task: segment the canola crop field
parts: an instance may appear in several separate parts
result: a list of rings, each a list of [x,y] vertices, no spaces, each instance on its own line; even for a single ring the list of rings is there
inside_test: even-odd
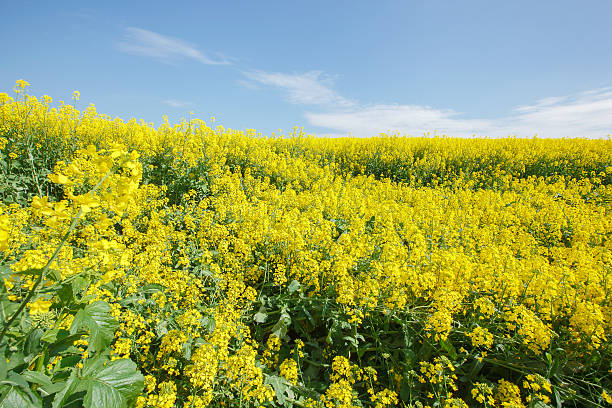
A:
[[[26,81],[18,80],[12,95],[0,93],[0,318],[0,407],[377,407],[599,407],[612,405],[612,209],[612,140],[406,138],[389,136],[329,139],[307,136],[298,129],[285,136],[270,137],[210,125],[196,119],[157,127],[133,120],[127,122],[97,113],[93,105],[78,110],[78,91],[71,103],[53,107],[51,97],[30,97]]]

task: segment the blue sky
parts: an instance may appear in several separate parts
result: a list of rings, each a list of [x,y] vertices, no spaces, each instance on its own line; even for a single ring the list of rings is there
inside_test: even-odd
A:
[[[207,122],[214,115],[218,124],[235,129],[254,129],[268,136],[279,129],[286,131],[297,125],[316,135],[374,136],[384,131],[417,136],[436,131],[451,136],[476,136],[569,137],[607,137],[612,128],[612,1],[328,1],[308,1],[122,2],[0,1],[0,56],[0,92],[11,92],[15,80],[22,78],[31,83],[30,93],[69,102],[73,90],[81,91],[80,108],[93,102],[99,112],[126,119],[133,117],[158,124],[164,114],[174,123],[191,112]]]

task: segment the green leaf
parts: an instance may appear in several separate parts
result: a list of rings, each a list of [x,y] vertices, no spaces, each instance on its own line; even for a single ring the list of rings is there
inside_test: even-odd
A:
[[[51,329],[46,331],[42,336],[40,340],[48,343],[52,343],[56,341],[60,332],[60,330],[64,332],[65,332],[66,336],[69,332],[65,330],[58,328],[54,328],[56,329]]]
[[[70,396],[76,388],[78,381],[76,377],[76,369],[72,369],[70,376],[66,382],[63,389],[56,394],[52,404],[52,408],[61,408],[64,404],[64,403]]]
[[[287,332],[288,328],[291,323],[291,316],[287,313],[285,305],[283,307],[278,321],[272,328],[272,334],[276,335],[279,338],[283,338]]]
[[[265,320],[266,322],[268,315],[265,313],[259,312],[254,315],[253,320],[257,323],[265,323]]]
[[[41,339],[43,334],[42,330],[37,328],[32,331],[28,337],[25,344],[24,351],[28,354],[37,354],[41,349]]]
[[[359,345],[359,341],[355,338],[351,336],[343,336],[342,339],[345,340],[345,344],[349,343],[356,349],[358,349]]]
[[[52,269],[48,269],[46,277],[57,282],[61,280],[61,275],[59,271]]]
[[[62,381],[57,381],[59,382],[52,383],[48,385],[41,385],[38,389],[38,390],[43,396],[44,397],[54,394],[60,391],[64,388],[66,383]]]
[[[102,350],[109,346],[114,336],[114,332],[118,326],[118,322],[110,315],[110,305],[103,301],[98,300],[88,305],[83,309],[78,311],[74,318],[73,322],[70,328],[70,333],[74,335],[80,328],[85,327],[89,330],[90,335],[88,341],[88,350],[91,352]]]
[[[58,297],[61,301],[61,304],[65,305],[69,305],[74,302],[74,296],[73,292],[72,285],[68,284],[63,284],[60,289],[56,292]]]
[[[186,341],[188,342],[183,343],[182,348],[183,355],[187,361],[191,359],[192,351],[192,345],[191,341]]]
[[[168,323],[166,320],[162,320],[156,324],[155,331],[158,336],[161,337],[167,333],[168,333],[168,328],[167,330]]]
[[[265,320],[266,322],[268,316],[265,309],[263,305],[262,305],[257,313],[253,316],[253,320],[257,323],[265,323]]]
[[[212,333],[214,331],[215,327],[216,324],[213,316],[204,316],[201,321],[201,326],[206,329],[208,333]]]
[[[166,289],[163,285],[159,284],[151,283],[153,284],[148,284],[143,286],[139,292],[144,293],[153,293],[163,291]]]
[[[14,271],[13,274],[18,275],[32,275],[37,276],[41,274],[42,270],[42,268],[31,268],[21,271]]]
[[[15,372],[11,371],[12,372],[9,372],[8,378],[0,382],[0,383],[5,384],[11,385],[12,386],[16,386],[24,388],[28,388],[28,384],[26,380],[19,374]]]
[[[1,266],[0,267],[0,277],[3,279],[8,279],[9,276],[13,273],[10,267],[10,265],[3,265]]]
[[[288,286],[288,291],[291,295],[292,294],[300,289],[301,285],[297,280],[292,280],[290,284]]]
[[[92,294],[84,296],[83,296],[80,301],[80,304],[87,304],[91,301],[95,299],[98,295]]]
[[[267,376],[265,383],[270,384],[273,388],[277,399],[279,404],[284,405],[286,397],[285,396],[285,391],[287,387],[280,377],[276,376]]]
[[[27,380],[28,382],[45,386],[51,386],[52,384],[51,380],[48,376],[44,374],[39,372],[26,370],[21,374],[23,378]]]
[[[60,329],[55,341],[50,344],[48,348],[48,352],[49,358],[64,353],[72,348],[74,341],[79,340],[84,333],[80,332],[70,336],[68,331]],[[63,357],[66,358],[66,356]]]
[[[553,390],[555,395],[556,407],[558,408],[562,408],[563,402],[564,402],[561,397],[557,389],[556,388]]]
[[[13,351],[8,353],[7,369],[10,370],[14,370],[21,371],[21,367],[23,366],[27,366],[26,359],[26,357],[23,352],[19,351],[15,352]]]
[[[42,400],[38,399],[32,399],[32,396],[28,395],[27,393],[16,387],[11,387],[7,394],[5,396],[0,403],[0,408],[38,408],[42,407]]]
[[[90,282],[89,278],[82,276],[77,276],[72,282],[72,290],[73,294],[79,294],[82,290],[88,286],[89,286]]]
[[[14,405],[21,407],[29,407],[33,406],[40,407],[42,403],[41,397],[32,392],[26,379],[21,375],[15,372],[9,372],[8,378],[0,382],[1,383],[10,385],[11,387],[6,397],[13,396],[8,399],[9,403],[20,401],[23,403],[22,399],[24,398],[29,402],[22,405]],[[3,403],[0,404],[0,408],[3,408],[5,399],[3,399]],[[13,406],[12,404],[7,406]]]
[[[441,348],[445,351],[452,360],[456,360],[457,358],[457,353],[455,348],[452,344],[448,339],[444,339],[446,340],[440,340],[440,344]]]
[[[99,357],[91,360],[88,364],[84,366],[82,380],[87,381],[87,393],[84,400],[84,406],[87,408],[106,407],[111,408],[127,408],[137,397],[142,391],[144,387],[144,376],[139,372],[135,363],[128,359],[121,359],[110,362],[109,363],[107,357]]]
[[[6,292],[4,283],[0,281],[0,321],[4,322],[8,321],[10,317],[19,307],[19,303],[10,301]]]
[[[5,347],[1,347],[3,348],[0,348],[0,380],[2,380],[6,378],[8,372],[7,361],[6,363],[5,352]]]

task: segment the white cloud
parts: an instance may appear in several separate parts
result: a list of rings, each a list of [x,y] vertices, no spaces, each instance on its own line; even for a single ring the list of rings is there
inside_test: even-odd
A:
[[[320,71],[311,71],[303,73],[296,73],[290,74],[274,72],[255,71],[243,72],[247,79],[260,84],[276,87],[282,89],[287,92],[287,96],[290,102],[295,104],[314,105],[324,105],[336,108],[343,108],[355,106],[355,102],[345,98],[332,89],[333,83],[332,79],[327,76]]]
[[[362,104],[344,97],[333,89],[333,80],[321,71],[288,74],[276,72],[252,71],[243,73],[248,80],[241,80],[244,86],[259,84],[283,89],[291,103],[317,107],[303,113],[310,124],[328,130],[324,134],[336,136],[349,135],[360,137],[375,136],[382,133],[405,134],[412,136],[421,136],[425,134],[445,134],[451,137],[505,137],[510,136],[551,138],[572,137],[603,138],[612,133],[612,87],[601,88],[587,91],[574,95],[547,97],[528,105],[518,106],[505,115],[495,118],[468,117],[464,114],[451,109],[440,109],[428,106],[392,104]]]
[[[305,112],[306,117],[311,125],[331,129],[336,133],[360,137],[375,136],[381,133],[398,133],[414,136],[420,136],[427,132],[432,132],[436,131],[440,134],[444,133],[455,136],[468,136],[477,133],[479,129],[492,127],[492,123],[488,120],[470,119],[462,119],[459,114],[451,110],[440,110],[425,106],[411,105],[373,105],[342,112]]]
[[[166,99],[168,100],[164,100],[163,102],[168,105],[175,108],[179,108],[189,106],[192,104],[189,102],[183,101],[175,99]]]
[[[511,129],[520,135],[530,132],[536,132],[543,137],[579,137],[602,138],[612,133],[612,88],[607,87],[588,91],[575,95],[557,98],[548,98],[538,101],[534,105],[520,107],[514,110],[513,114],[501,121],[506,128]]]
[[[519,106],[513,110],[519,112],[527,112],[535,110],[549,106],[555,105],[567,100],[567,97],[548,97],[542,99],[538,101],[533,105]]]
[[[595,138],[603,138],[612,133],[612,88],[600,88],[575,95],[544,98],[531,105],[517,107],[506,115],[495,118],[472,118],[450,109],[439,109],[428,106],[389,104],[338,106],[318,111],[307,111],[304,115],[311,125],[327,129],[334,135],[350,135],[358,137],[376,136],[382,133],[397,133],[412,136],[421,136],[427,133],[445,134],[451,137],[505,137],[509,136],[530,137],[537,135],[544,138],[578,137]]]
[[[130,54],[155,58],[170,64],[174,63],[178,60],[183,58],[195,60],[203,64],[212,65],[226,65],[230,63],[225,57],[217,60],[210,58],[193,46],[177,38],[166,36],[140,28],[129,27],[125,29],[125,34],[123,40],[117,44],[120,51]]]

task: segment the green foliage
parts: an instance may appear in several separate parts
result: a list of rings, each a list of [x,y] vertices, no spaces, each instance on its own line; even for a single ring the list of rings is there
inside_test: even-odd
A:
[[[207,196],[209,192],[210,181],[208,175],[208,165],[206,159],[201,159],[193,166],[186,161],[176,157],[171,148],[165,148],[164,150],[151,156],[147,157],[143,160],[143,183],[159,186],[165,186],[169,205],[176,205],[180,204],[182,199],[185,194],[191,191],[195,191],[196,197],[200,199]]]
[[[110,316],[110,306],[106,302],[98,300],[88,305],[83,309],[79,310],[74,317],[73,322],[70,328],[70,333],[74,334],[83,328],[87,328],[89,332],[88,345],[88,351],[93,354],[97,351],[105,350],[110,344],[114,336],[114,333],[118,325],[115,319]]]
[[[70,155],[67,147],[56,138],[48,137],[43,129],[36,131],[32,129],[25,130],[26,137],[21,136],[18,129],[10,128],[0,132],[0,138],[6,139],[7,143],[4,149],[0,149],[0,200],[6,204],[15,203],[23,206],[30,202],[33,196],[45,196],[58,197],[62,190],[49,181],[48,177],[56,163],[60,160],[66,160]]]
[[[110,361],[110,345],[119,323],[110,315],[110,304],[100,300],[90,303],[91,298],[83,293],[91,284],[92,272],[86,271],[63,279],[50,268],[61,249],[68,241],[82,214],[82,209],[74,217],[58,248],[42,268],[32,268],[19,272],[13,271],[10,264],[3,260],[0,266],[0,317],[3,323],[0,335],[0,408],[17,407],[101,407],[126,408],[132,406],[144,386],[144,378],[133,361],[125,359]],[[6,288],[10,283],[11,276],[32,279],[30,289],[20,298],[10,298]],[[22,175],[16,178],[22,180],[33,196],[37,193],[28,183],[38,183],[36,191],[40,192],[40,181],[35,176],[30,180]],[[26,306],[31,307],[39,301],[48,310],[37,314],[25,312]],[[18,161],[5,168],[18,175],[21,168]],[[29,199],[29,195],[15,195],[16,204]],[[47,293],[56,294],[54,303],[44,300]],[[70,330],[62,329],[62,322],[71,320]],[[87,351],[74,345],[87,344]]]

